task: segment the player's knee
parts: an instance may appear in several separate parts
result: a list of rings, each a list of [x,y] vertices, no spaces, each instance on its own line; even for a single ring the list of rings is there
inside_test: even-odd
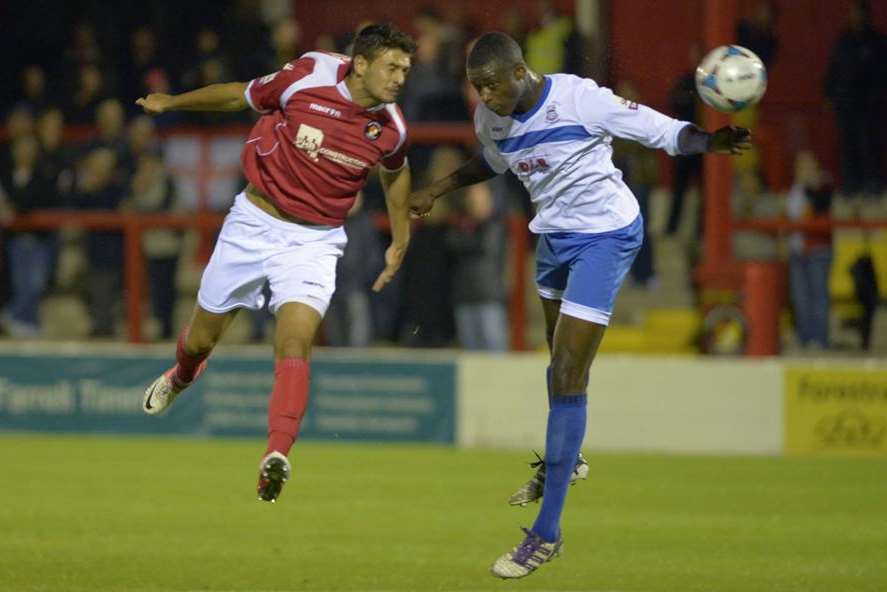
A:
[[[552,358],[552,395],[571,395],[584,392],[586,388],[588,368],[583,360],[567,351],[556,351]]]

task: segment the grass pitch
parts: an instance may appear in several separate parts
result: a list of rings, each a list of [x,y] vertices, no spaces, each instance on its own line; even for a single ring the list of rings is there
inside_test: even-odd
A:
[[[321,591],[494,591],[683,592],[702,591],[855,592],[887,590],[887,461],[859,459],[794,459],[620,455],[590,455],[591,478],[571,489],[564,520],[565,554],[525,580],[504,583],[489,576],[488,564],[522,538],[517,526],[531,524],[538,507],[511,508],[504,501],[529,475],[527,453],[456,450],[436,447],[298,443],[293,452],[294,476],[277,504],[258,503],[253,496],[261,441],[59,437],[0,434],[0,587],[1,591],[130,592],[181,591],[246,592]]]

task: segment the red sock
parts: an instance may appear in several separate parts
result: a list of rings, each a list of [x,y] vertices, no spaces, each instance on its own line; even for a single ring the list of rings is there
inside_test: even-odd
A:
[[[176,358],[177,363],[174,369],[173,378],[180,385],[185,386],[189,384],[199,376],[203,369],[202,365],[209,355],[210,352],[192,356],[185,351],[184,344],[191,326],[186,325],[181,332],[177,341]]]
[[[265,454],[277,450],[286,456],[298,435],[302,419],[308,404],[309,394],[310,367],[308,361],[302,358],[283,358],[275,362],[275,380],[269,404],[268,423],[268,447]]]

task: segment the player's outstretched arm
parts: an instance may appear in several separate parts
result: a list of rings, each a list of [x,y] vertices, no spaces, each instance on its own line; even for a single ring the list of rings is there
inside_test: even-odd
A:
[[[396,171],[380,170],[380,180],[385,194],[388,213],[391,229],[392,241],[385,254],[385,267],[373,284],[373,291],[378,292],[393,278],[401,265],[409,243],[410,235],[409,202],[411,183],[411,173],[408,165]]]
[[[409,212],[411,217],[419,218],[427,216],[433,207],[434,201],[449,192],[493,178],[496,174],[486,163],[482,155],[477,154],[461,167],[451,174],[434,182],[426,188],[413,192],[409,199]]]
[[[686,125],[680,132],[678,138],[678,148],[682,154],[697,154],[707,152],[738,155],[751,148],[751,131],[745,128],[733,126],[725,126],[712,133],[707,132],[694,125]]]
[[[169,111],[237,111],[246,109],[248,105],[244,93],[248,83],[234,82],[232,83],[214,84],[191,91],[175,95],[159,93],[150,94],[145,97],[136,100],[136,104],[142,107],[146,113],[153,115]]]

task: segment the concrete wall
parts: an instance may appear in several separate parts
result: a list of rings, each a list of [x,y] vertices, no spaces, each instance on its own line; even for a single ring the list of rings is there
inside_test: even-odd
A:
[[[684,452],[723,452],[779,454],[783,447],[783,404],[782,363],[777,360],[760,360],[669,357],[602,356],[595,362],[589,388],[589,426],[585,445],[589,449]],[[457,417],[457,441],[464,446],[539,448],[543,446],[547,403],[545,381],[546,356],[542,354],[521,354],[504,357],[466,354],[459,357]]]

